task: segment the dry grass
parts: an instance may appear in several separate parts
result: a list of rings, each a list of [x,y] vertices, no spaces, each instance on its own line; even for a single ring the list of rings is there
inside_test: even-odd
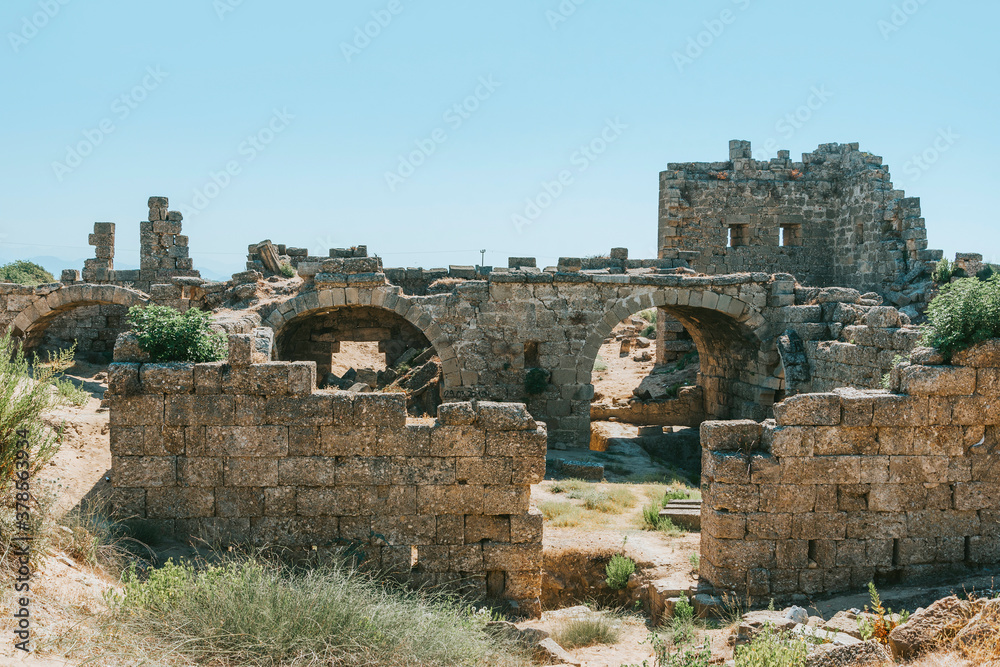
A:
[[[538,508],[542,513],[544,519],[549,526],[554,527],[575,527],[581,525],[584,515],[583,510],[578,506],[568,502],[552,501],[548,501],[539,503]]]
[[[560,624],[553,632],[553,637],[560,646],[569,650],[601,644],[608,645],[617,643],[621,636],[621,626],[618,620],[605,613],[594,614],[568,619]]]

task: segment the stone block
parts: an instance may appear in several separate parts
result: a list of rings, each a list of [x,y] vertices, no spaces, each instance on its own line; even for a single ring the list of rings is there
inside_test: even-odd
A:
[[[150,363],[142,364],[140,368],[140,379],[143,391],[149,394],[186,394],[192,392],[194,388],[194,368],[195,364],[191,363]]]
[[[437,413],[437,419],[439,424],[449,426],[471,425],[475,423],[477,414],[471,402],[457,402],[455,403],[444,403],[438,406]]]
[[[540,483],[544,478],[545,470],[545,459],[542,455],[532,457],[518,457],[512,459],[512,472],[511,483],[517,485],[528,485]]]
[[[221,388],[223,393],[230,394],[242,394],[262,396],[271,396],[289,394],[289,380],[290,364],[285,362],[270,363],[241,366],[232,365],[224,369],[221,378]]]
[[[358,514],[360,507],[360,498],[358,489],[354,487],[333,487],[331,488],[298,488],[296,496],[297,513],[301,516],[336,516]],[[379,522],[379,516],[372,521],[377,526]],[[378,528],[374,527],[375,532],[381,532]]]
[[[269,398],[265,407],[266,420],[268,424],[282,425],[347,426],[353,424],[353,404],[349,398],[339,393],[333,394],[324,393],[293,397],[277,396]]]
[[[147,489],[146,508],[147,518],[154,519],[166,519],[208,517],[214,515],[214,501],[215,495],[213,489],[196,487],[186,488],[160,488]]]
[[[535,419],[528,413],[526,406],[521,403],[502,403],[487,401],[479,401],[476,406],[477,416],[476,422],[479,427],[491,431],[534,431],[536,427]]]
[[[223,372],[228,365],[224,362],[195,363],[194,370],[194,379],[195,393],[201,395],[214,394],[218,394],[222,393],[222,382]]]
[[[134,488],[145,487],[175,486],[177,477],[176,472],[176,457],[171,456],[163,457],[137,456],[112,456],[112,481],[115,487],[130,487]]]
[[[760,447],[763,430],[763,425],[752,420],[746,419],[742,420],[722,421],[708,421],[701,423],[700,432],[702,447],[709,451],[749,452]]]
[[[276,462],[278,466],[279,483],[282,485],[303,487],[308,486],[332,486],[336,485],[337,459],[333,457],[291,457],[282,459]]]
[[[443,545],[461,545],[465,543],[465,519],[464,515],[440,515],[436,517],[436,536],[435,543]]]
[[[129,396],[114,396],[111,402],[109,421],[111,427],[157,425],[164,424],[164,396],[157,394],[142,394]],[[171,397],[172,400],[180,397]],[[171,423],[168,418],[167,424]]]
[[[409,516],[375,516],[372,521],[372,530],[390,545],[433,545],[436,533],[436,517],[431,515],[411,515]]]
[[[223,464],[223,477],[225,486],[234,487],[271,487],[278,486],[279,478],[279,462],[273,459],[257,458],[226,458]]]
[[[459,456],[456,460],[456,478],[459,483],[464,482],[472,484],[495,485],[507,485],[511,484],[512,466],[512,458],[505,457]]]
[[[405,395],[398,393],[381,394],[377,393],[360,393],[353,396],[353,417],[356,424],[363,425],[376,425],[388,429],[403,429],[406,424],[406,400]]]
[[[512,543],[541,543],[543,532],[543,517],[540,511],[536,509],[532,509],[524,514],[512,514],[510,517],[510,534]]]
[[[485,486],[483,493],[483,515],[499,515],[520,514],[528,511],[530,503],[530,486],[515,486],[506,485],[502,486]]]
[[[956,366],[924,366],[912,365],[902,369],[900,392],[911,395],[923,394],[941,396],[972,395],[976,390],[977,372],[975,368]]]
[[[508,544],[486,543],[482,545],[484,564],[487,571],[529,571],[540,570],[542,563],[542,544]]]
[[[543,427],[536,430],[528,431],[486,432],[485,456],[510,456],[515,458],[544,456],[547,448],[547,434]]]
[[[235,404],[232,396],[199,395],[168,395],[165,401],[165,423],[169,425],[224,425],[233,424],[235,419]]]
[[[222,456],[247,457],[279,457],[288,455],[288,428],[284,426],[264,425],[266,426],[207,426],[206,431],[206,451]]]
[[[377,429],[373,427],[355,427],[324,426],[310,428],[319,428],[319,451],[308,454],[304,451],[298,452],[298,455],[353,456],[373,456],[376,451],[376,437]],[[309,432],[304,431],[306,427],[298,427],[297,437],[309,438]],[[297,447],[303,447],[306,441],[300,441]],[[292,433],[290,429],[290,452],[292,445]]]
[[[428,450],[425,450],[425,455],[437,456],[482,457],[486,448],[486,435],[480,428],[469,426],[448,426],[436,425],[429,430]]]
[[[773,407],[776,421],[779,426],[815,426],[838,425],[841,419],[841,403],[840,396],[834,393],[818,394],[803,394],[787,398]]]
[[[419,486],[417,490],[417,511],[421,514],[481,514],[483,510],[484,491],[482,486],[474,485],[435,485],[431,486]]]
[[[139,378],[139,373],[140,365],[137,363],[126,363],[119,362],[108,365],[108,393],[113,395],[122,396],[129,396],[140,393],[142,389]]]
[[[179,486],[204,487],[215,487],[223,485],[223,472],[222,459],[211,457],[185,457],[178,458],[177,467],[177,480]]]
[[[263,488],[249,487],[237,488],[226,487],[215,490],[216,515],[220,517],[258,517],[264,515],[265,501],[265,492]]]

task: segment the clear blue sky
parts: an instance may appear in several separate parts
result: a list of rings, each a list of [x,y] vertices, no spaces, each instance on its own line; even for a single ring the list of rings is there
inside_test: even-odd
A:
[[[860,142],[862,149],[885,157],[897,187],[921,198],[932,248],[978,252],[1000,262],[994,195],[1000,140],[996,127],[999,4],[991,2],[856,0],[820,3],[713,0],[705,2],[547,0],[499,2],[380,0],[347,3],[184,0],[164,3],[57,0],[6,0],[0,9],[0,65],[4,87],[0,146],[0,260],[43,256],[50,270],[79,266],[90,255],[86,237],[94,221],[118,222],[118,267],[127,269],[138,262],[138,221],[145,217],[147,196],[164,195],[183,212],[196,267],[222,275],[241,269],[247,244],[266,238],[324,253],[327,248],[365,243],[391,266],[440,266],[477,263],[484,247],[488,264],[506,264],[507,255],[536,255],[541,265],[626,245],[634,257],[655,257],[659,173],[669,162],[726,160],[728,139],[751,139],[757,158],[787,147],[795,157],[826,142]],[[511,218],[529,213],[527,198],[548,204],[544,184],[566,170],[571,178],[531,224],[516,226]],[[578,151],[603,135],[611,140],[599,156]],[[406,160],[419,144],[431,155]],[[930,165],[912,161],[926,152]]]

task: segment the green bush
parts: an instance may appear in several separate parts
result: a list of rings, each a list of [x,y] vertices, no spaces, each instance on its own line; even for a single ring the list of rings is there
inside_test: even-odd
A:
[[[644,337],[649,338],[654,336],[656,329],[654,324],[647,325],[642,331],[640,336]]]
[[[148,306],[134,306],[129,309],[128,319],[142,349],[146,351],[154,362],[186,361],[195,362],[210,362],[226,359],[228,352],[227,340],[224,335],[212,331],[209,327],[211,314],[192,308],[183,313],[169,307],[152,305]]]
[[[525,376],[524,385],[526,393],[530,395],[537,395],[543,393],[549,385],[549,372],[540,368],[533,368],[528,370]]]
[[[752,639],[750,643],[736,648],[735,655],[735,661],[736,667],[804,667],[809,650],[809,642],[803,638],[790,636],[778,632],[767,623],[764,628]]]
[[[655,308],[652,308],[641,311],[639,315],[641,318],[654,325],[657,321],[657,311]]]
[[[953,275],[952,267],[950,261],[946,258],[939,261],[932,272],[932,278],[936,284],[943,285],[949,283]]]
[[[995,276],[985,281],[969,278],[959,279],[942,287],[940,292],[930,303],[927,310],[928,325],[925,330],[925,344],[935,347],[948,359],[955,353],[983,341],[1000,336],[1000,276]]]
[[[283,263],[280,267],[280,274],[286,278],[290,278],[294,277],[297,273],[296,269],[292,265],[287,263]]]
[[[0,267],[0,282],[7,283],[16,283],[26,285],[36,285],[57,282],[52,274],[39,265],[25,260],[17,260]]]
[[[635,562],[626,556],[619,554],[614,554],[606,567],[606,582],[609,587],[615,590],[620,590],[626,588],[630,576],[635,572],[636,566]]]
[[[976,273],[976,278],[982,281],[986,281],[993,277],[996,273],[996,271],[992,265],[987,264],[986,266]]]
[[[304,570],[252,559],[238,559],[217,565],[168,562],[143,578],[132,568],[124,573],[122,590],[110,589],[108,599],[111,615],[109,625],[152,637],[168,645],[175,654],[205,664],[314,667],[345,664],[386,665],[508,665],[529,663],[512,640],[486,633],[485,626],[492,616],[473,612],[444,597],[419,594],[382,586],[356,572],[330,565],[319,565]]]

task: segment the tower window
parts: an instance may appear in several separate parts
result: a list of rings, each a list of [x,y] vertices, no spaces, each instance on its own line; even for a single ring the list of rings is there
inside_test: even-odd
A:
[[[728,227],[729,232],[728,245],[730,247],[737,247],[749,245],[749,226],[745,224],[735,224]]]
[[[801,225],[795,224],[790,224],[786,225],[781,225],[781,245],[785,247],[797,246],[801,246]]]

